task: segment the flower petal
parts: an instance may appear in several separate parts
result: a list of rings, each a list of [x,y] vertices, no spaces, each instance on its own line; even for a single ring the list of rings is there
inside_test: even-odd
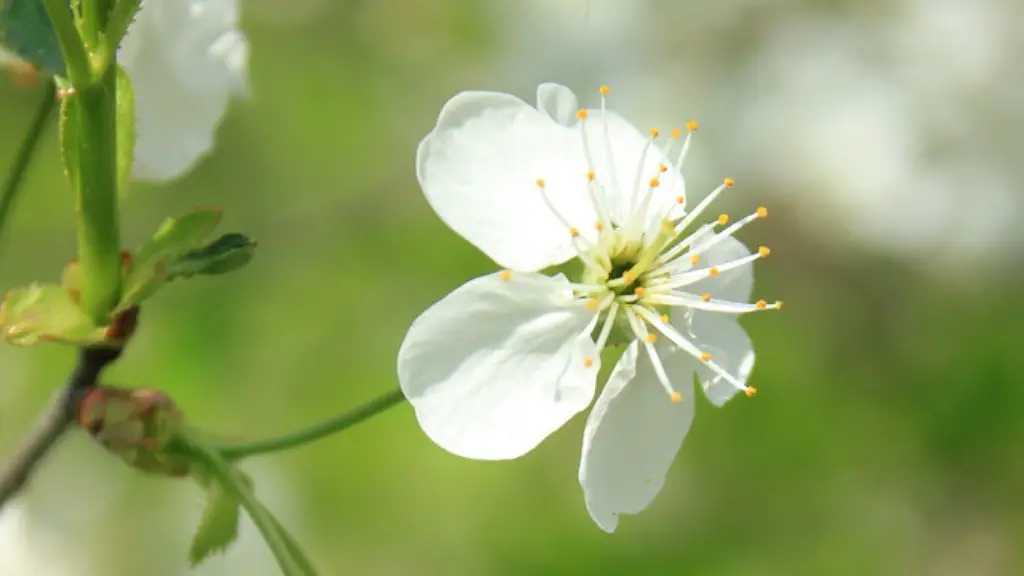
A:
[[[197,1],[165,0],[146,0],[119,51],[119,61],[126,69],[133,85],[137,110],[135,159],[133,173],[134,179],[156,181],[173,179],[187,171],[212,148],[215,133],[231,96],[247,91],[246,72],[249,49],[247,41],[238,27],[238,0]]]
[[[678,380],[683,401],[672,403],[657,378],[649,358],[638,359],[639,344],[633,341],[624,353],[595,404],[586,424],[579,475],[589,513],[598,525],[607,532],[613,532],[617,526],[619,513],[639,513],[652,502],[663,486],[666,475],[691,425],[695,404],[691,386],[693,363],[688,355],[668,347],[658,351],[669,375],[682,375]]]
[[[514,273],[505,281],[506,272],[474,279],[454,291],[414,321],[398,354],[398,372],[402,390],[408,398],[426,435],[443,448],[462,457],[487,460],[514,459],[528,452],[591,402],[594,393],[600,357],[590,336],[595,318],[582,302],[567,299],[563,292],[569,288],[567,280],[529,273]]]
[[[694,294],[710,293],[715,299],[737,302],[749,302],[752,291],[754,279],[752,265],[747,265],[722,272],[716,277],[708,278],[689,285],[684,290]],[[716,245],[705,251],[700,251],[702,265],[711,266],[720,265],[750,255],[750,251],[737,239],[731,237],[720,240]]]
[[[695,312],[692,324],[692,330],[701,349],[707,352],[732,375],[745,384],[752,371],[755,361],[755,356],[752,341],[734,316],[708,312]],[[713,373],[702,365],[697,371],[706,396],[715,406],[722,406],[739,392],[735,385],[715,378]]]
[[[572,126],[576,121],[576,114],[580,108],[576,95],[568,88],[562,85],[554,83],[543,83],[538,87],[537,96],[537,108],[557,123],[566,126]]]
[[[451,99],[442,109],[435,128],[419,145],[416,164],[417,176],[429,203],[445,223],[503,267],[526,271],[534,271],[564,262],[575,255],[569,231],[545,203],[537,184],[538,179],[544,179],[546,193],[557,211],[573,226],[584,228],[597,219],[587,193],[586,170],[579,138],[574,129],[559,125],[546,113],[539,111],[512,95],[492,92],[462,92]],[[544,92],[562,98],[555,88],[546,88]]]

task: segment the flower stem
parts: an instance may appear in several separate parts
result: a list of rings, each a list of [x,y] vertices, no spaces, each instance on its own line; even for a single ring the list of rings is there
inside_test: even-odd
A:
[[[83,309],[99,326],[109,323],[108,313],[120,299],[121,273],[116,152],[116,67],[109,67],[97,83],[80,90],[75,96],[81,107],[79,134],[77,193],[78,239],[79,260],[83,276],[81,303]]]
[[[235,461],[247,457],[281,451],[301,446],[340,432],[389,409],[403,401],[405,397],[399,388],[378,397],[358,407],[302,430],[278,437],[250,443],[217,447],[217,451],[224,459]]]
[[[214,449],[187,434],[181,434],[176,437],[177,444],[195,460],[204,466],[212,477],[220,484],[225,491],[238,501],[247,512],[254,524],[260,532],[278,563],[284,576],[312,576],[308,571],[300,568],[293,555],[288,543],[282,536],[275,518],[266,510],[249,487],[240,478],[229,463]]]
[[[56,86],[52,80],[46,83],[45,93],[27,134],[22,142],[10,171],[0,190],[0,243],[7,223],[7,219],[21,189],[21,186],[42,135],[50,120],[55,109],[56,97]]]

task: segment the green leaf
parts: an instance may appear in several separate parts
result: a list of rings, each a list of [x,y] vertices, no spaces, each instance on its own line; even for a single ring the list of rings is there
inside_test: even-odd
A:
[[[118,65],[116,81],[116,113],[117,133],[116,137],[117,177],[118,194],[121,198],[126,197],[134,159],[135,135],[135,109],[134,94],[130,79],[124,69]]]
[[[247,265],[253,257],[257,243],[241,233],[229,233],[223,235],[215,241],[201,248],[187,252],[178,258],[167,267],[167,282],[180,277],[186,278],[199,274],[209,275],[222,274],[234,271]]]
[[[199,247],[200,243],[212,232],[221,220],[222,211],[214,209],[199,209],[178,218],[169,218],[160,226],[154,236],[141,247],[135,256],[131,271],[124,285],[124,296],[117,308],[118,312],[136,305],[154,294],[167,279],[169,265],[180,256]]]
[[[240,502],[224,489],[220,483],[210,482],[206,489],[206,506],[198,528],[193,538],[189,553],[190,564],[194,567],[211,555],[222,552],[237,539],[240,513]]]
[[[96,326],[78,305],[63,286],[34,284],[28,287],[9,291],[0,305],[0,336],[12,344],[20,346],[34,346],[43,340],[82,346],[100,343],[104,340],[105,330]]]
[[[3,43],[19,57],[58,76],[66,76],[66,67],[58,40],[44,6],[41,0],[4,0],[3,6],[0,10],[0,30],[3,36]]]

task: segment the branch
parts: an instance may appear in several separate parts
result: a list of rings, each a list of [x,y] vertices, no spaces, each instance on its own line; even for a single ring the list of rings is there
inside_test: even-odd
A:
[[[0,470],[0,509],[25,486],[30,477],[46,455],[52,450],[74,422],[77,409],[84,392],[96,384],[99,374],[105,366],[114,361],[121,354],[121,349],[107,348],[91,348],[81,350],[77,365],[64,387],[55,394],[46,408],[39,416],[31,432]]]

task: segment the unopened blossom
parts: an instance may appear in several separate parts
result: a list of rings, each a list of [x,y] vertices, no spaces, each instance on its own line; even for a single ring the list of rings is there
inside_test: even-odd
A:
[[[247,90],[248,42],[239,27],[239,0],[143,0],[142,7],[121,46],[117,57],[130,76],[135,94],[137,138],[133,174],[135,180],[163,181],[176,178],[189,170],[212,149],[216,131],[232,96],[244,94]]]
[[[606,532],[616,529],[619,514],[640,512],[655,498],[691,424],[695,408],[694,373],[710,401],[719,407],[737,393],[755,394],[746,382],[755,362],[751,342],[736,320],[739,314],[782,307],[780,302],[749,302],[753,279],[751,263],[770,254],[765,246],[752,253],[732,236],[746,225],[768,215],[764,207],[734,220],[725,215],[705,216],[710,204],[734,183],[728,178],[689,210],[681,168],[698,124],[691,122],[683,130],[641,132],[606,107],[607,87],[601,87],[599,109],[580,109],[575,95],[562,85],[540,85],[536,108],[511,95],[492,92],[462,92],[446,103],[433,130],[419,145],[416,170],[427,199],[442,220],[505,269],[462,285],[415,319],[399,351],[398,369],[401,385],[427,435],[443,448],[463,457],[491,460],[516,458],[528,452],[593,401],[603,349],[614,344],[626,346],[587,419],[579,475],[590,515]],[[544,275],[539,270],[576,259],[584,271],[579,279]]]

